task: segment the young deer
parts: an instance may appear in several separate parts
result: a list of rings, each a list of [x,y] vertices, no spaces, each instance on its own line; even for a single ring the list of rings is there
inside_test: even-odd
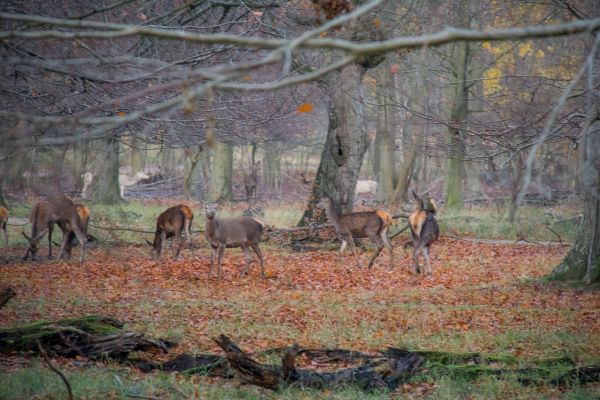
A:
[[[222,258],[226,247],[241,247],[246,258],[246,264],[241,274],[243,276],[248,273],[249,267],[253,260],[249,248],[253,249],[259,259],[261,270],[261,276],[265,278],[263,255],[259,247],[259,241],[264,227],[263,223],[252,217],[246,216],[228,219],[216,219],[216,212],[219,204],[205,204],[206,218],[205,236],[211,248],[211,261],[209,273],[210,278],[212,274],[215,255],[218,257],[217,264],[218,264],[217,271],[218,279],[221,279],[222,273]]]
[[[147,241],[153,248],[152,253],[154,257],[161,257],[163,252],[164,242],[169,238],[173,237],[178,241],[178,245],[175,256],[178,260],[182,245],[182,232],[185,228],[186,222],[186,216],[180,205],[169,208],[159,215],[156,225],[154,240],[152,243]]]
[[[2,233],[4,240],[4,245],[7,249],[8,247],[8,243],[7,226],[8,216],[9,214],[7,209],[1,206],[0,207],[0,232]]]
[[[380,210],[360,212],[356,212],[339,215],[333,204],[332,198],[325,196],[315,206],[325,210],[328,218],[342,242],[339,253],[343,252],[347,244],[349,244],[355,259],[358,267],[360,266],[354,243],[354,238],[370,238],[375,243],[378,248],[370,260],[368,267],[371,268],[376,258],[385,246],[389,253],[389,268],[393,269],[393,247],[387,235],[387,232],[392,222],[391,216],[387,213]]]
[[[420,267],[418,261],[418,255],[422,252],[426,262],[426,275],[431,274],[432,270],[430,260],[429,249],[432,243],[436,241],[439,237],[439,226],[434,215],[436,211],[435,202],[428,195],[423,200],[413,191],[413,195],[417,202],[417,209],[409,216],[408,220],[410,228],[414,251],[413,258],[415,265],[415,272],[420,274]]]
[[[22,232],[29,243],[29,247],[24,257],[25,261],[31,253],[32,260],[35,260],[35,255],[39,249],[38,245],[40,240],[47,231],[49,243],[49,257],[52,257],[51,248],[52,242],[51,238],[53,230],[54,224],[58,224],[63,232],[63,239],[60,250],[59,257],[69,256],[67,244],[71,232],[74,232],[77,238],[82,245],[80,257],[80,262],[83,261],[87,238],[82,229],[82,224],[75,205],[71,199],[63,195],[58,195],[51,198],[47,201],[41,201],[37,203],[31,211],[30,218],[32,225],[31,238]]]

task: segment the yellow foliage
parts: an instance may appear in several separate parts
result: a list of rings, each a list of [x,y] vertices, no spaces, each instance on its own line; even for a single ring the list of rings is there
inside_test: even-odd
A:
[[[518,46],[518,53],[520,57],[524,57],[530,54],[532,51],[533,46],[531,41],[526,41]]]
[[[493,67],[488,69],[484,72],[484,76],[485,80],[483,82],[484,91],[484,95],[489,96],[495,93],[501,89],[500,78],[502,75],[502,71],[497,67]]]

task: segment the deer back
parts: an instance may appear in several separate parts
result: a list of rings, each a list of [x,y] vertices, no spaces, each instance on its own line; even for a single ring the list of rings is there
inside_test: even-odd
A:
[[[262,222],[252,217],[235,217],[237,218],[221,219],[215,218],[207,221],[206,237],[209,242],[215,242],[229,245],[240,246],[246,242],[257,243],[259,240],[264,227]]]
[[[357,212],[339,215],[339,224],[342,231],[347,231],[351,233],[354,238],[361,238],[368,237],[368,232],[379,232],[387,222],[391,222],[391,217],[386,213],[382,211],[365,211],[361,212]]]
[[[193,213],[190,207],[185,205],[179,205],[174,207],[179,207],[179,208],[184,215],[186,221],[192,221],[193,219]]]

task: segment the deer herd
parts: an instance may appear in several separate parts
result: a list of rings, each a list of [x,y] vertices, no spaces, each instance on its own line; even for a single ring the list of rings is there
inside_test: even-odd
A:
[[[63,233],[63,237],[58,258],[70,258],[74,245],[81,244],[80,263],[84,258],[85,247],[89,237],[87,231],[91,212],[85,205],[76,203],[66,195],[57,195],[36,203],[30,212],[31,234],[22,233],[29,244],[23,259],[35,260],[39,249],[39,244],[44,235],[48,234],[48,257],[52,257],[52,236],[54,225],[58,225]],[[261,277],[265,277],[265,262],[259,243],[265,230],[265,224],[261,219],[254,216],[246,216],[231,218],[216,218],[218,204],[205,204],[205,237],[211,249],[209,279],[212,275],[215,258],[217,258],[217,278],[222,279],[222,259],[226,248],[241,248],[246,258],[246,264],[240,275],[246,275],[253,261],[250,249],[257,255],[261,270]],[[378,247],[368,262],[369,269],[385,247],[389,255],[389,268],[393,269],[393,246],[387,234],[392,222],[392,216],[381,210],[353,212],[342,214],[338,213],[332,199],[324,195],[315,206],[324,210],[338,237],[341,241],[340,255],[348,244],[358,267],[361,267],[353,239],[368,238]],[[426,264],[425,272],[428,276],[432,273],[429,248],[439,237],[439,226],[435,218],[436,207],[434,201],[427,195],[420,197],[413,191],[417,205],[415,211],[407,217],[414,250],[413,254],[414,272],[420,274],[419,254],[423,254]],[[194,216],[191,208],[185,205],[177,205],[167,209],[158,216],[153,242],[147,241],[152,248],[152,256],[161,258],[166,240],[170,238],[177,242],[174,259],[178,259],[183,243],[183,234],[191,243],[191,224]],[[6,227],[8,219],[8,210],[0,206],[0,231],[4,239],[5,248],[8,246]]]

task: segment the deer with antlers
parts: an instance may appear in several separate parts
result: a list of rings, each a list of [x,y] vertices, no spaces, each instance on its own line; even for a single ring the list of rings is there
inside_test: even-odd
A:
[[[436,208],[435,201],[427,195],[421,198],[413,191],[413,195],[417,203],[417,209],[409,216],[408,220],[414,249],[413,258],[415,266],[415,273],[420,273],[420,268],[418,260],[419,253],[423,253],[426,263],[425,271],[426,275],[430,275],[432,271],[430,260],[430,248],[431,244],[438,240],[440,232],[438,223],[435,218]]]
[[[342,253],[347,245],[349,245],[355,259],[357,266],[360,267],[358,257],[355,249],[354,238],[370,238],[372,242],[376,244],[377,250],[371,258],[367,267],[371,268],[375,260],[385,246],[389,253],[389,268],[393,269],[393,247],[387,235],[387,232],[392,223],[392,219],[389,214],[381,210],[369,211],[355,212],[344,214],[339,214],[334,206],[333,201],[329,196],[324,196],[316,205],[317,207],[325,210],[328,218],[342,242],[339,252]]]

